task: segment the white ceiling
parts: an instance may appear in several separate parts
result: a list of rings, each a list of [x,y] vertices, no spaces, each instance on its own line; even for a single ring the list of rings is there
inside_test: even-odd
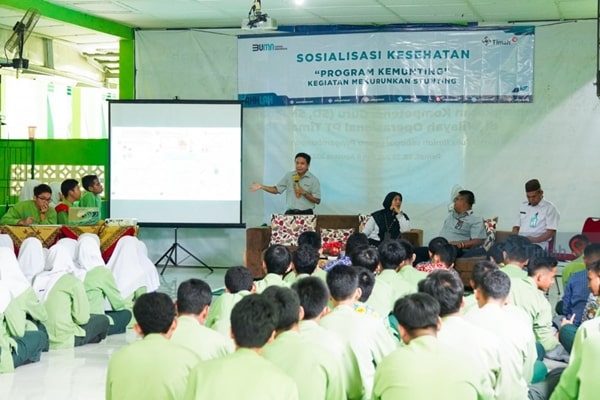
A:
[[[598,18],[597,0],[304,0],[298,5],[301,0],[262,0],[262,11],[278,21],[279,26],[302,25],[375,25],[417,23],[458,23],[477,22],[485,24],[504,24],[512,22],[556,21],[586,19]],[[242,18],[246,17],[254,0],[47,0],[56,5],[137,28],[238,28],[229,32],[238,35]],[[82,52],[98,54],[118,50],[118,38],[84,28],[47,18],[42,15],[33,33],[76,45]],[[0,28],[11,30],[13,26],[23,15],[24,11],[0,4]]]

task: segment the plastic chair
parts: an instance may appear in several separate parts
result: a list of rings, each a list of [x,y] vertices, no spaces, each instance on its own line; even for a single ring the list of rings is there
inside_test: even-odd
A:
[[[590,243],[600,243],[600,218],[596,217],[588,217],[584,222],[581,233],[585,235],[589,239]]]

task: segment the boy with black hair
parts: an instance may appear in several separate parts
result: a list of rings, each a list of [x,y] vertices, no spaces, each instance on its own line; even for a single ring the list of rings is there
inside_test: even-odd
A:
[[[97,175],[87,175],[81,178],[82,185],[85,191],[81,196],[79,203],[79,207],[94,207],[99,209],[100,215],[100,219],[105,218],[102,214],[102,199],[100,195],[103,191],[103,185],[101,184]]]
[[[397,273],[401,265],[408,257],[405,246],[402,245],[399,240],[385,240],[379,245],[378,249],[380,265],[380,270],[377,276],[377,280],[385,282],[391,286],[394,290],[394,296],[390,309],[393,307],[393,302],[407,294],[414,292],[410,284],[399,275]]]
[[[413,265],[416,257],[413,247],[411,243],[404,239],[400,239],[398,242],[403,249],[406,256],[405,258],[401,260],[398,266],[397,273],[400,277],[410,285],[413,292],[417,292],[417,286],[419,281],[423,279],[427,276],[426,272],[416,270]]]
[[[473,273],[473,285],[479,308],[472,310],[464,316],[467,320],[487,331],[489,335],[493,335],[500,341],[502,370],[500,377],[501,384],[508,389],[497,394],[497,399],[528,399],[528,385],[533,378],[534,366],[537,355],[534,336],[531,327],[531,320],[522,310],[511,305],[506,305],[511,286],[511,280],[509,276],[491,262],[477,263]]]
[[[354,251],[351,257],[352,265],[361,269],[367,269],[372,275],[370,278],[364,271],[360,274],[359,285],[362,293],[358,301],[365,303],[366,307],[361,304],[357,307],[365,312],[371,308],[379,318],[386,318],[390,312],[395,298],[395,288],[387,282],[380,280],[375,277],[380,270],[380,262],[378,250],[370,246],[361,246]]]
[[[78,180],[72,179],[67,179],[62,182],[60,187],[63,198],[58,205],[55,206],[55,210],[57,214],[57,220],[58,224],[64,225],[68,225],[68,216],[69,208],[74,206],[72,205],[81,198],[81,193]]]
[[[457,255],[457,250],[455,246],[449,243],[445,244],[440,244],[433,246],[430,252],[430,261],[418,264],[415,269],[423,272],[430,273],[436,270],[446,270],[451,272],[460,278],[458,272],[454,269],[454,265]]]
[[[511,278],[511,289],[509,299],[511,303],[525,311],[530,317],[532,321],[532,328],[537,341],[541,344],[546,352],[546,357],[558,360],[563,360],[568,354],[558,340],[558,334],[552,323],[552,307],[545,295],[552,285],[557,271],[557,260],[553,257],[544,257],[534,259],[528,266],[528,277],[523,279]],[[561,326],[571,322],[569,320],[563,319]]]
[[[236,303],[249,294],[254,293],[256,288],[253,279],[252,275],[246,267],[240,266],[236,266],[228,268],[225,277],[225,292],[216,298],[210,308],[205,322],[205,326],[214,330],[220,333],[230,339],[230,319],[231,311]]]
[[[263,270],[267,273],[263,279],[256,282],[256,292],[261,293],[266,287],[274,285],[281,286],[289,286],[289,284],[283,280],[284,275],[290,271],[292,267],[292,257],[288,248],[280,244],[276,244],[268,247],[264,254],[263,261]]]
[[[343,385],[346,390],[346,399],[353,400],[363,399],[363,388],[357,361],[355,356],[348,344],[337,334],[320,326],[318,321],[330,311],[328,307],[329,291],[326,285],[320,278],[308,277],[293,283],[292,288],[297,294],[304,313],[303,318],[299,323],[299,330],[302,337],[316,347],[326,352],[331,352],[333,358],[338,364],[343,376]]]
[[[33,224],[50,225],[58,223],[55,209],[49,205],[52,198],[52,190],[48,184],[40,184],[34,188],[34,197],[30,200],[24,200],[17,203],[10,207],[0,219],[0,225],[11,225],[28,226]]]
[[[516,235],[509,235],[504,243],[502,255],[503,255],[504,265],[502,269],[509,277],[522,279],[527,277],[527,273],[524,269],[529,262],[528,252],[527,249],[530,244],[527,243],[528,239],[524,237]]]
[[[484,330],[465,320],[462,316],[462,312],[464,305],[464,290],[463,283],[448,271],[439,270],[433,272],[425,279],[418,283],[419,292],[428,294],[437,300],[440,305],[441,328],[437,336],[439,340],[455,350],[461,353],[463,357],[468,357],[486,375],[485,384],[482,388],[488,395],[501,392],[507,388],[502,388],[499,378],[501,373],[500,350],[500,343],[495,337],[491,336]]]
[[[231,315],[231,332],[237,348],[234,353],[198,364],[190,373],[184,399],[188,400],[221,399],[274,400],[298,400],[298,393],[296,383],[276,366],[271,362],[262,357],[263,346],[274,339],[276,326],[278,321],[278,312],[276,307],[270,299],[261,294],[251,294],[241,299],[233,308]]]
[[[343,385],[342,371],[331,351],[320,349],[300,335],[298,325],[303,313],[298,296],[293,290],[286,287],[270,286],[263,293],[278,309],[278,322],[276,326],[276,339],[263,348],[263,356],[279,367],[297,383],[299,399],[304,400],[322,399],[327,400],[342,399],[345,395],[345,389]]]
[[[307,244],[301,244],[292,255],[293,271],[287,274],[283,280],[287,282],[291,285],[295,281],[311,275],[316,271],[320,256],[318,250],[311,245]]]
[[[340,265],[335,267],[327,274],[327,282],[333,302],[334,308],[331,313],[321,319],[321,325],[327,329],[334,331],[347,342],[355,355],[360,369],[364,393],[371,393],[373,385],[373,379],[375,371],[375,367],[383,358],[397,347],[397,343],[387,331],[382,321],[367,315],[355,312],[354,303],[361,297],[361,291],[358,285],[359,276],[355,269]]]
[[[174,304],[168,295],[158,292],[152,292],[141,295],[134,304],[133,311],[136,322],[134,329],[144,339],[130,344],[120,349],[113,354],[109,362],[106,383],[106,399],[170,399],[175,400],[183,398],[189,373],[195,365],[199,362],[199,358],[191,351],[169,340],[177,326],[177,322]]]
[[[322,249],[322,241],[320,233],[316,231],[304,231],[298,236],[297,243],[298,247],[299,247],[305,244],[309,245],[316,249],[320,253]]]
[[[414,293],[399,299],[394,306],[394,314],[398,321],[401,337],[406,346],[400,347],[386,357],[377,367],[372,400],[409,399],[432,399],[459,400],[494,399],[482,390],[483,376],[468,359],[462,359],[458,369],[456,363],[462,357],[436,338],[441,322],[439,317],[440,305],[434,298],[425,293]],[[435,383],[431,382],[431,377],[435,377]]]
[[[212,330],[204,325],[209,311],[212,295],[211,289],[207,283],[201,280],[192,278],[181,283],[178,289],[177,294],[176,307],[178,315],[178,325],[172,336],[172,341],[181,345],[189,349],[195,353],[203,360],[213,359],[230,353],[234,351],[233,345],[232,341],[219,333]]]

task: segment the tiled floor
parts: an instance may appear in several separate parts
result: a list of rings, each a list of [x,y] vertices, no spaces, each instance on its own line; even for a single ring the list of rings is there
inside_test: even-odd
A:
[[[103,343],[83,346],[74,349],[56,350],[42,354],[41,362],[19,367],[14,373],[6,374],[0,374],[0,399],[13,400],[100,400],[104,399],[104,388],[107,364],[112,353],[124,345],[138,339],[133,330],[129,329],[127,333],[108,337]],[[160,290],[174,297],[179,283],[190,278],[198,278],[207,282],[213,290],[223,288],[226,269],[216,269],[212,273],[205,268],[192,268],[168,267],[161,279],[161,286]],[[555,285],[550,291],[548,298],[554,306],[559,297]]]
[[[23,366],[16,369],[14,373],[0,374],[0,399],[5,400],[100,400],[104,399],[104,389],[107,364],[112,353],[124,345],[138,339],[134,331],[130,329],[124,334],[109,336],[104,343],[87,345],[73,349],[55,350],[43,354],[40,362]],[[217,269],[212,273],[205,268],[192,268],[168,267],[161,279],[161,286],[159,290],[174,296],[179,283],[190,278],[198,278],[207,282],[213,290],[223,287],[223,282],[226,269]]]

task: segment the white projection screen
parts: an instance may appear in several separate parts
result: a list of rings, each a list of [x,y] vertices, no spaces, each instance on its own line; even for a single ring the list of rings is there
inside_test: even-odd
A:
[[[149,226],[204,226],[235,227],[241,225],[241,166],[242,132],[242,104],[236,101],[131,100],[110,101],[109,110],[109,218],[136,218],[139,224]]]

